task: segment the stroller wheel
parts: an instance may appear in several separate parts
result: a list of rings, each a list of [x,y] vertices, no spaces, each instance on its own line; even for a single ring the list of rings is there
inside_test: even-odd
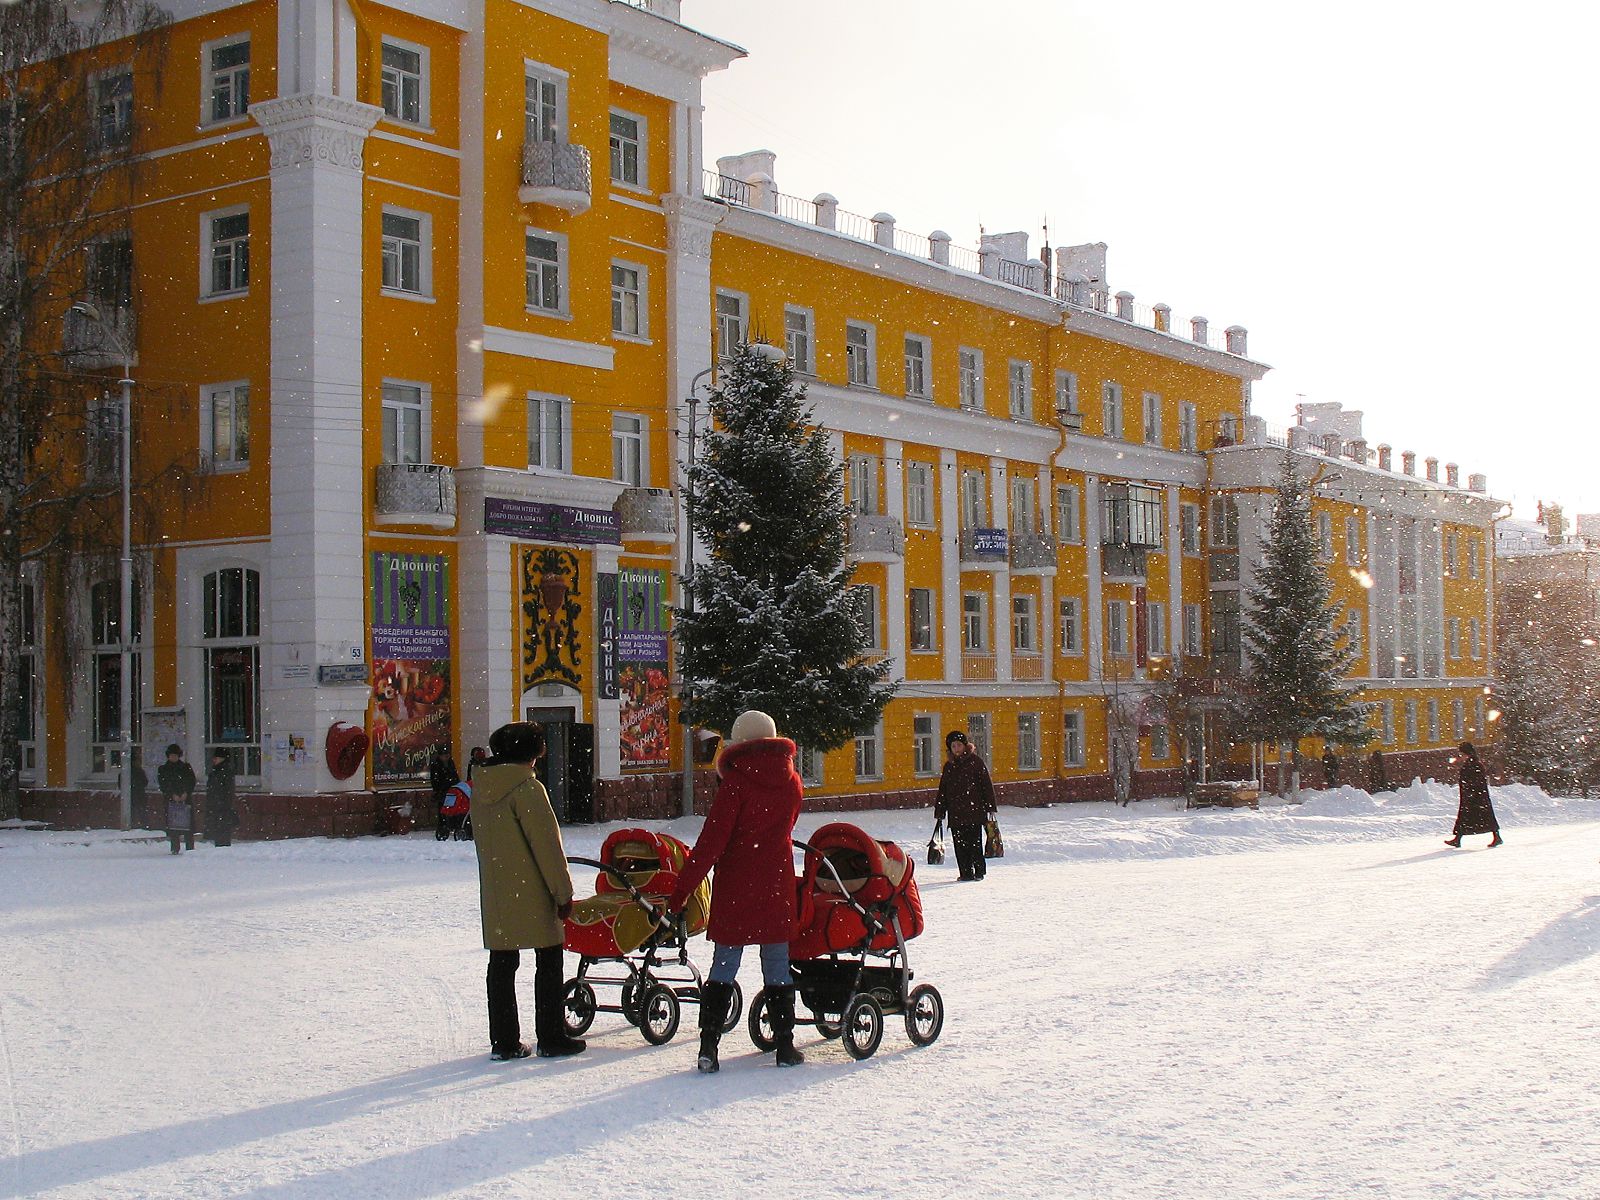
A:
[[[736,980],[731,986],[731,992],[727,1015],[723,1023],[722,1030],[724,1034],[732,1031],[739,1023],[743,1007],[743,996],[739,985]]]
[[[842,1034],[845,1047],[851,1057],[860,1060],[872,1056],[881,1042],[884,1028],[883,1012],[876,999],[868,993],[856,997],[846,1009]]]
[[[564,992],[563,1015],[564,1026],[569,1035],[580,1036],[590,1028],[596,1015],[597,1007],[595,994],[591,985],[582,979],[573,979],[567,985]]]
[[[631,979],[622,984],[619,1003],[623,1017],[632,1025],[639,1026],[641,1018],[641,1002],[649,987],[640,987]]]
[[[925,984],[914,988],[909,997],[905,1012],[905,1024],[909,1041],[918,1046],[931,1045],[941,1034],[944,1017],[944,1007],[941,995],[935,987]]]
[[[751,1003],[747,1022],[750,1039],[757,1049],[764,1053],[772,1051],[776,1045],[769,1009],[769,995],[764,987],[756,995]]]
[[[644,993],[639,1024],[640,1031],[646,1041],[653,1045],[661,1045],[671,1040],[679,1027],[681,1012],[679,1000],[670,988],[657,984]]]
[[[834,1040],[840,1038],[842,1031],[842,1023],[827,1020],[818,1014],[815,1022],[818,1033],[826,1040]]]

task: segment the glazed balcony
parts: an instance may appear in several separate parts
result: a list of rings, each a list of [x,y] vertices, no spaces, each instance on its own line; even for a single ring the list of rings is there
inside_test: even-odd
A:
[[[904,553],[904,537],[901,522],[895,518],[881,515],[853,513],[849,518],[847,556],[853,562],[892,562],[902,560]]]
[[[626,541],[636,541],[670,544],[676,539],[676,504],[671,491],[662,488],[630,487],[623,491],[613,506],[618,519],[622,537]]]
[[[382,525],[421,525],[439,528],[453,528],[456,523],[456,483],[453,468],[441,465],[414,463],[380,464],[376,469],[375,523]]]
[[[590,208],[592,191],[590,153],[586,147],[561,141],[535,140],[524,142],[519,199],[522,203],[547,205],[574,214],[583,213]]]

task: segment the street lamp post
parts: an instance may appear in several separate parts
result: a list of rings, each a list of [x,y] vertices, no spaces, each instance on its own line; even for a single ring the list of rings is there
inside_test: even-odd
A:
[[[119,466],[121,497],[121,551],[119,575],[119,606],[118,629],[119,675],[120,791],[119,819],[120,829],[132,828],[133,702],[131,659],[132,607],[131,502],[131,443],[132,353],[123,336],[114,333],[106,324],[99,309],[88,301],[71,305],[71,311],[94,323],[122,360],[121,397],[119,416],[120,432]]]
[[[685,517],[684,610],[691,617],[696,609],[693,590],[695,534],[693,525],[694,497],[691,469],[694,464],[697,428],[698,389],[702,381],[713,374],[715,367],[704,369],[694,376],[686,400],[688,407],[688,425],[684,491]],[[692,725],[684,720],[681,815],[691,818],[694,814],[694,731]],[[680,702],[687,707],[691,692],[689,679],[680,667]]]

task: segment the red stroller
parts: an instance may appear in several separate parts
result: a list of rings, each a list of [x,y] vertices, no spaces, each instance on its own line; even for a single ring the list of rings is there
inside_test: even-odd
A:
[[[931,1045],[941,1033],[945,1010],[940,992],[930,984],[914,986],[905,943],[922,932],[924,922],[911,859],[895,844],[872,839],[860,827],[834,822],[818,829],[809,842],[794,842],[805,853],[804,868],[797,884],[797,932],[790,944],[791,969],[799,997],[812,1014],[810,1019],[797,1018],[797,1024],[813,1024],[825,1038],[843,1037],[846,1050],[856,1060],[872,1056],[882,1040],[885,1014],[903,1014],[908,1038],[917,1046]],[[764,1052],[774,1047],[765,989],[750,1003],[749,1030],[753,1043]]]

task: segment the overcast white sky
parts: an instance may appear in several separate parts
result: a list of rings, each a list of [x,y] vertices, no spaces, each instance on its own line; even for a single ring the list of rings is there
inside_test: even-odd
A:
[[[1597,251],[1593,48],[1600,43],[1600,15],[1593,4],[1347,0],[1336,7],[1281,0],[1017,0],[886,2],[863,0],[684,0],[684,22],[743,46],[750,56],[706,81],[706,158],[760,147],[777,151],[777,188],[806,198],[827,190],[855,213],[891,212],[908,231],[948,230],[958,244],[976,245],[979,231],[1029,230],[1035,249],[1047,215],[1053,244],[1107,241],[1111,286],[1174,307],[1175,323],[1197,313],[1250,328],[1251,354],[1276,368],[1256,390],[1258,413],[1287,424],[1300,397],[1364,410],[1367,438],[1488,473],[1490,490],[1530,517],[1537,499],[1600,513],[1593,337]]]

